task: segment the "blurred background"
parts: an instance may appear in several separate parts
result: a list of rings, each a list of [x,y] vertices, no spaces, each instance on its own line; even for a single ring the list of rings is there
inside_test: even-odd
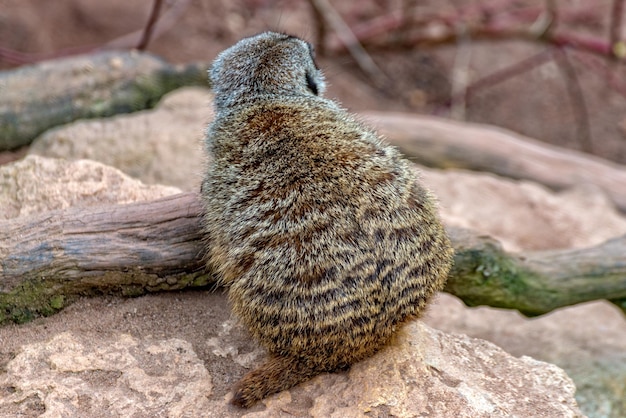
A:
[[[361,0],[357,2],[323,0],[162,0],[109,0],[105,2],[97,0],[0,0],[0,69],[8,69],[62,56],[113,48],[132,49],[138,45],[151,15],[158,10],[158,19],[145,49],[175,64],[212,60],[218,52],[245,36],[269,29],[289,32],[306,38],[316,45],[319,62],[329,81],[328,96],[340,100],[349,110],[377,110],[415,112],[501,126],[546,142],[591,153],[621,163],[626,163],[626,84],[622,59],[626,53],[622,21],[622,0]]]

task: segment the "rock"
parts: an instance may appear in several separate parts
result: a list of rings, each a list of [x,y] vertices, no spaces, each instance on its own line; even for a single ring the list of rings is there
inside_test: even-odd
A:
[[[534,319],[525,318],[516,312],[485,307],[467,308],[456,297],[441,294],[424,319],[427,324],[447,332],[463,333],[478,338],[489,340],[515,356],[528,356],[558,365],[570,376],[577,386],[576,398],[581,409],[588,417],[621,418],[626,416],[626,321],[623,314],[613,305],[603,300],[562,309]]]
[[[590,417],[620,418],[626,415],[626,319],[614,305],[602,301],[561,309],[539,318],[527,319],[517,312],[484,307],[468,308],[453,296],[441,295],[437,304],[431,308],[425,320],[430,326],[450,332],[456,332],[491,341],[516,356],[528,356],[558,365],[572,378],[578,388],[576,398],[583,412]],[[442,215],[447,224],[470,228],[494,236],[509,250],[535,250],[591,246],[626,232],[626,221],[602,191],[590,185],[584,185],[559,193],[554,193],[535,183],[505,179],[489,174],[423,169],[423,178],[440,200]]]
[[[45,416],[168,416],[273,417],[277,416],[346,417],[379,416],[411,417],[416,416],[445,417],[506,417],[515,416],[582,417],[573,398],[575,387],[563,371],[555,366],[526,357],[514,358],[489,342],[434,330],[419,322],[413,322],[405,328],[394,344],[373,357],[353,366],[349,372],[322,375],[297,387],[270,397],[247,412],[226,404],[231,395],[221,396],[212,391],[212,380],[189,342],[174,338],[156,340],[148,335],[140,339],[123,333],[63,332],[46,341],[24,345],[5,366],[0,378],[0,415],[33,414],[45,411]],[[245,341],[235,341],[230,333],[222,332],[217,337],[225,347],[235,346],[234,354]],[[234,359],[226,358],[235,369]]]
[[[566,248],[580,248],[599,244],[609,239],[626,233],[626,218],[620,214],[604,192],[590,183],[559,193],[555,193],[541,185],[527,181],[518,181],[483,173],[451,170],[420,169],[424,181],[433,191],[439,200],[442,216],[446,224],[473,229],[492,236],[500,241],[508,251],[531,250],[544,250]]]
[[[178,339],[158,340],[147,339],[139,340],[127,334],[118,334],[111,336],[82,334],[77,336],[69,331],[58,335],[48,342],[27,345],[6,365],[5,370],[0,376],[0,416],[33,416],[52,417],[71,416],[94,417],[98,416],[151,417],[157,416],[180,417],[196,417],[205,416],[212,387],[209,374],[189,343]]]
[[[349,373],[319,376],[310,383],[280,394],[265,401],[267,408],[265,416],[274,416],[281,411],[287,411],[295,416],[304,413],[293,405],[311,403],[306,412],[313,417],[345,417],[378,416],[412,417],[417,416],[442,417],[506,417],[517,416],[582,417],[573,398],[575,386],[565,373],[556,366],[534,360],[528,357],[514,358],[493,344],[461,335],[447,334],[430,328],[419,322],[413,322],[406,327],[393,345],[374,357],[354,365]]]
[[[199,189],[204,161],[204,154],[201,143],[206,125],[212,118],[211,96],[208,90],[198,87],[181,88],[165,96],[155,109],[103,119],[78,121],[46,132],[35,140],[28,153],[51,157],[71,159],[92,159],[117,168],[131,176],[139,179],[148,184],[162,184],[177,187],[187,191]]]
[[[99,205],[107,203],[126,203],[154,199],[181,192],[174,187],[156,186],[148,186],[123,174],[118,170],[94,161],[80,160],[72,162],[35,156],[28,156],[22,160],[0,167],[0,219],[8,219],[20,216],[26,216],[47,210],[62,209],[79,205],[84,206]]]

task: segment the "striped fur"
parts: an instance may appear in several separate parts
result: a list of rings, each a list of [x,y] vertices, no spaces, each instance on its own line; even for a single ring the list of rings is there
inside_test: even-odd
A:
[[[292,386],[322,372],[344,369],[382,348],[404,321],[419,317],[431,295],[443,287],[451,263],[452,250],[437,215],[432,196],[418,182],[407,161],[377,135],[331,101],[318,96],[323,90],[323,79],[312,58],[310,48],[304,41],[281,34],[266,33],[247,39],[219,55],[211,74],[216,93],[216,118],[207,131],[206,146],[212,160],[203,184],[205,234],[208,242],[208,262],[228,288],[234,312],[273,356],[261,367],[245,376],[235,387],[234,404],[246,407],[270,394]],[[263,66],[263,78],[259,78],[258,66]]]

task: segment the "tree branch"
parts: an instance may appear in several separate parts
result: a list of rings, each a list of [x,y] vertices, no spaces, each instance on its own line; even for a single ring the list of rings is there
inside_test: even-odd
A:
[[[206,73],[209,63],[193,63],[185,65],[172,65],[149,53],[135,53],[120,51],[109,51],[96,54],[59,59],[48,63],[14,69],[0,73],[0,151],[11,150],[30,143],[38,135],[50,128],[82,118],[102,117],[150,108],[166,93],[176,88],[186,85],[208,86]],[[47,86],[43,90],[42,82]]]
[[[522,73],[533,69],[544,64],[552,59],[553,55],[551,49],[545,49],[540,52],[511,65],[487,75],[470,84],[467,89],[467,95],[470,97],[478,91],[488,87],[494,86],[510,79]]]
[[[361,45],[348,26],[339,14],[332,6],[328,0],[309,0],[312,6],[316,11],[315,15],[318,16],[330,25],[346,48],[353,57],[360,68],[372,81],[377,86],[381,88],[387,84],[387,78]]]
[[[487,237],[479,236],[469,230],[453,229],[450,234],[456,252],[455,263],[445,290],[459,297],[469,306],[487,305],[501,308],[516,309],[528,316],[541,315],[561,307],[598,299],[620,300],[625,298],[626,290],[626,235],[591,248],[515,254],[506,253],[496,241]]]
[[[456,28],[459,24],[466,25],[468,37],[475,41],[485,40],[492,41],[521,40],[546,43],[558,47],[568,46],[591,54],[600,55],[606,58],[611,56],[613,47],[609,41],[598,37],[584,36],[564,30],[555,31],[554,27],[557,18],[556,9],[553,2],[549,2],[543,9],[522,10],[514,9],[509,11],[512,4],[508,1],[503,3],[501,9],[508,12],[499,14],[497,9],[482,10],[483,15],[488,12],[482,19],[476,16],[477,10],[469,9],[464,12],[446,15],[433,14],[414,18],[413,27],[432,28],[434,24],[438,30],[423,30],[407,40],[410,46],[432,47],[456,44],[458,35]],[[370,45],[372,41],[401,28],[406,23],[401,13],[396,12],[355,26],[352,31],[358,43]],[[579,21],[583,15],[588,16],[590,12],[585,10],[582,11],[563,11],[558,14],[558,21]],[[328,45],[328,50],[335,52],[344,51],[348,46],[338,40],[331,40]],[[614,25],[619,25],[618,21],[614,19]],[[546,24],[540,24],[545,20]],[[390,45],[380,45],[385,47]]]
[[[625,46],[621,40],[621,36],[623,13],[623,8],[624,4],[623,0],[613,0],[612,8],[610,16],[611,20],[609,30],[609,43],[611,47],[611,57],[617,59],[622,59],[626,55]]]
[[[592,140],[588,109],[586,102],[584,93],[576,71],[569,58],[566,51],[562,49],[556,48],[553,51],[556,62],[565,78],[566,89],[569,96],[573,114],[578,125],[577,133],[579,145],[583,151],[591,154],[595,153]]]
[[[68,304],[79,295],[112,292],[130,295],[214,284],[210,272],[204,272],[202,260],[201,205],[196,193],[185,193],[147,202],[47,212],[36,216],[0,221],[0,323],[8,320],[23,321],[38,315],[52,313]],[[528,315],[539,315],[560,307],[595,299],[626,299],[626,236],[591,249],[514,255],[504,252],[495,241],[465,230],[449,229],[456,252],[455,263],[446,290],[457,295],[470,305],[485,304],[518,310]]]
[[[162,5],[162,0],[154,0],[153,6],[146,26],[144,29],[141,40],[135,49],[141,50],[145,50],[149,42],[152,35],[153,31],[155,25],[158,20],[160,12]]]
[[[147,27],[110,40],[104,44],[85,45],[67,48],[50,52],[45,52],[25,53],[0,46],[0,61],[4,61],[14,65],[18,65],[29,64],[51,59],[95,52],[99,52],[116,49],[131,49],[136,47],[146,32]],[[161,18],[154,22],[154,26],[150,30],[150,39],[155,39],[167,31],[176,24],[190,4],[192,0],[177,0]]]

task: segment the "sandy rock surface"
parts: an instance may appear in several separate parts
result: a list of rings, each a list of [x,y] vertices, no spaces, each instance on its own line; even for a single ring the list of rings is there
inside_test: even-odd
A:
[[[589,417],[602,417],[621,418],[626,410],[626,319],[617,307],[605,301],[597,301],[561,309],[540,317],[529,319],[514,311],[484,307],[468,308],[456,297],[442,293],[429,310],[424,320],[430,326],[447,332],[460,333],[493,342],[515,356],[527,356],[557,365],[565,370],[577,386],[576,398],[582,411]]]
[[[7,416],[29,415],[41,411],[41,417],[69,416],[126,416],[203,416],[208,406],[207,396],[211,391],[211,378],[189,343],[180,339],[154,340],[147,338],[139,340],[127,334],[106,335],[85,333],[77,334],[67,331],[56,335],[49,341],[25,345],[6,366],[6,372],[0,375],[0,385],[4,394],[0,400],[0,415]]]
[[[228,405],[230,383],[261,360],[265,354],[248,341],[247,334],[229,316],[224,296],[193,292],[189,297],[147,297],[142,300],[111,300],[106,306],[99,301],[84,300],[56,316],[24,326],[0,328],[0,339],[3,343],[0,380],[0,416],[67,416],[98,417],[102,416],[171,417],[231,416],[270,417],[282,416],[341,417],[384,416],[410,417],[425,414],[432,417],[500,417],[521,416],[582,417],[574,399],[574,384],[559,367],[525,357],[515,358],[493,344],[461,335],[443,333],[418,322],[408,325],[392,345],[375,356],[354,366],[349,372],[322,375],[291,390],[272,396],[247,412]],[[192,326],[189,320],[195,316],[204,321],[208,315],[213,319],[206,332],[201,321]],[[178,324],[157,325],[173,313],[179,313]],[[82,326],[69,331],[61,331],[62,324],[82,322]],[[197,309],[197,316],[183,311]]]
[[[202,142],[205,127],[212,118],[211,95],[207,89],[190,87],[180,89],[165,96],[155,109],[103,119],[77,121],[48,131],[40,136],[30,148],[29,153],[50,157],[72,159],[92,159],[117,168],[132,177],[139,179],[148,184],[162,184],[174,186],[186,190],[197,190],[202,176],[202,169],[204,162]]]
[[[85,160],[72,161],[36,156],[28,156],[22,160],[6,165],[0,166],[0,219],[8,219],[20,216],[26,216],[44,211],[79,206],[99,205],[109,203],[127,203],[154,199],[181,192],[177,188],[169,186],[147,185],[126,175],[114,168],[95,161]]]
[[[288,410],[290,403],[297,399],[311,399],[313,404],[308,413],[315,417],[334,417],[383,416],[412,417],[416,416],[453,417],[568,416],[581,416],[572,399],[575,387],[568,377],[556,366],[540,362],[528,357],[513,358],[496,346],[483,340],[472,339],[463,335],[447,334],[432,329],[419,322],[414,322],[404,329],[396,344],[374,357],[355,365],[347,375],[324,375],[295,390],[287,391],[266,402],[269,410]]]
[[[620,213],[602,190],[590,184],[586,184],[558,193],[553,192],[541,185],[527,181],[520,181],[499,177],[493,174],[453,170],[440,170],[419,168],[424,181],[433,191],[440,201],[441,213],[447,224],[481,231],[499,240],[508,251],[580,248],[596,245],[614,237],[626,234],[626,218]]]

